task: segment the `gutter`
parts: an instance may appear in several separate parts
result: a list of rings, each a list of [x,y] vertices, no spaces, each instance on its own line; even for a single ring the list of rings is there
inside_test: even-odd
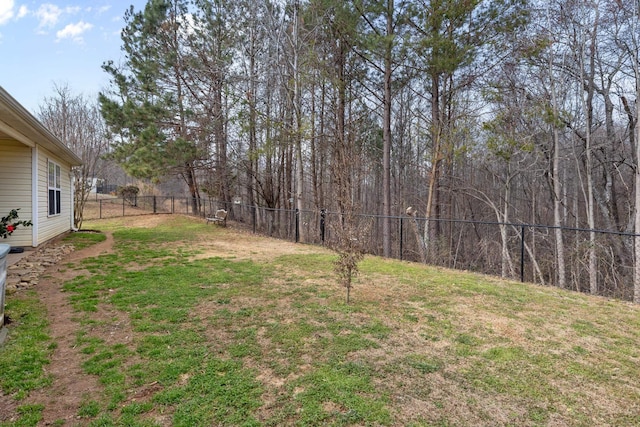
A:
[[[5,89],[0,86],[0,104],[6,105],[17,117],[21,121],[32,129],[42,137],[45,142],[54,145],[62,157],[72,165],[70,166],[80,166],[83,162],[74,152],[61,141],[57,137],[30,113],[8,93]]]

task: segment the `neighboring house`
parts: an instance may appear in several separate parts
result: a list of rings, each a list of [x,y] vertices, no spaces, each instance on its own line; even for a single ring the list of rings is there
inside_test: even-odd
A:
[[[6,216],[10,210],[19,208],[19,220],[32,220],[33,226],[25,228],[21,226],[7,239],[0,238],[0,242],[21,247],[35,247],[73,229],[73,188],[71,168],[82,164],[81,159],[68,148],[0,86],[0,217]]]

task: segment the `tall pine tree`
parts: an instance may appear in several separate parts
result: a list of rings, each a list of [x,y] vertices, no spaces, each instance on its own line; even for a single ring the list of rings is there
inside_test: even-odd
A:
[[[196,176],[196,169],[201,153],[198,142],[199,133],[192,124],[192,110],[189,104],[189,92],[185,83],[186,55],[185,41],[190,31],[186,2],[179,0],[150,0],[143,11],[135,12],[132,6],[125,14],[125,26],[122,32],[122,50],[126,53],[123,65],[117,65],[112,61],[105,62],[103,68],[111,77],[111,91],[99,95],[102,115],[114,136],[115,143],[111,155],[134,177],[158,181],[170,175],[181,176],[189,188],[193,213],[200,211],[200,199]]]

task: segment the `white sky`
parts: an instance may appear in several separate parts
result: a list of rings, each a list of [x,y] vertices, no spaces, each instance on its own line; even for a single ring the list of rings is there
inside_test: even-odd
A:
[[[0,85],[30,112],[36,113],[45,98],[54,95],[54,83],[67,84],[74,94],[95,95],[108,84],[108,76],[101,68],[102,63],[108,60],[118,61],[120,57],[120,31],[124,25],[123,17],[125,11],[132,4],[137,12],[145,7],[146,0],[64,0],[40,1],[0,0]]]

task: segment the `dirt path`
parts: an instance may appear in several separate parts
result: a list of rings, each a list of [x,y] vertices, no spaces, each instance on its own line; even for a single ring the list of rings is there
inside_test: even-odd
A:
[[[95,377],[87,375],[81,370],[82,357],[75,345],[77,324],[73,319],[74,313],[66,293],[62,292],[62,285],[82,273],[82,271],[68,268],[66,264],[113,251],[113,235],[107,232],[105,241],[70,254],[59,263],[46,270],[41,281],[35,288],[42,303],[47,307],[52,341],[57,344],[49,365],[45,367],[47,373],[54,377],[52,386],[32,393],[28,399],[28,403],[44,405],[43,418],[39,425],[47,426],[64,420],[65,425],[74,425],[77,421],[78,410],[82,403],[101,393],[102,389]]]
[[[43,418],[39,426],[63,425],[68,426],[83,425],[83,420],[77,416],[83,403],[100,400],[103,389],[96,377],[83,373],[82,363],[85,358],[75,346],[79,327],[67,293],[62,291],[63,284],[86,272],[68,267],[68,263],[77,263],[84,259],[113,252],[114,240],[112,233],[105,231],[106,241],[70,253],[48,269],[41,276],[41,280],[34,288],[42,304],[47,307],[49,326],[52,340],[57,346],[45,371],[54,379],[51,386],[32,392],[23,404],[36,404],[43,405]],[[315,252],[319,248],[285,242],[276,239],[262,238],[236,230],[236,232],[220,234],[215,240],[204,238],[197,243],[201,251],[194,259],[218,256],[263,261],[271,259],[279,254]],[[154,216],[137,218],[130,221],[138,227],[153,227],[167,218]],[[109,335],[107,338],[125,342],[131,339],[131,334],[125,325],[118,325],[123,328],[120,337]],[[16,407],[15,403],[3,409],[1,395],[0,396],[0,412],[6,410],[15,414]],[[114,318],[113,312],[95,314],[106,319]],[[106,333],[115,334],[117,330],[110,330]],[[248,240],[251,249],[247,250]]]

